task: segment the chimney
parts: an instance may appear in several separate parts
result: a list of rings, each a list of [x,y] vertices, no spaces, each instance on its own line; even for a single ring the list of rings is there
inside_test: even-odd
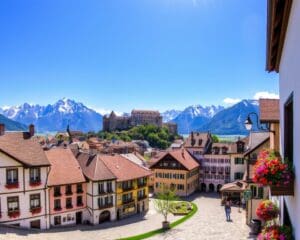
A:
[[[4,135],[5,133],[5,125],[1,123],[0,126],[0,136]]]
[[[183,158],[185,158],[184,153],[184,148],[180,149],[183,151],[181,153]]]
[[[30,137],[33,137],[35,133],[35,128],[33,124],[30,124],[29,127],[29,131]]]

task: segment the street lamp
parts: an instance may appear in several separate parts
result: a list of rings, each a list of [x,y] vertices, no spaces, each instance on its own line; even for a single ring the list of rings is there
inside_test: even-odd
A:
[[[252,112],[248,114],[247,118],[244,123],[245,128],[249,131],[253,128],[253,123],[250,117],[251,115],[255,115],[256,118],[257,128],[262,131],[268,131],[274,133],[274,131],[270,130],[270,126],[269,124],[265,125],[266,127],[267,128],[263,128],[259,123],[259,118],[256,112]]]

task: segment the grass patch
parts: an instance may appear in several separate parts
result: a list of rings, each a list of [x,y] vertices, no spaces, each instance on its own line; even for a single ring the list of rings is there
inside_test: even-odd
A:
[[[159,229],[158,229],[141,234],[125,238],[118,239],[121,240],[139,240],[148,238],[158,234],[163,233],[169,230],[165,230],[161,228]],[[193,216],[198,210],[197,204],[191,203],[192,207],[192,209],[188,214],[181,218],[177,220],[170,224],[170,227],[171,229],[175,227],[184,222]]]
[[[192,212],[192,204],[189,202],[183,201],[179,201],[181,202],[176,202],[172,203],[173,207],[172,205],[173,210],[172,208],[172,213],[175,215],[187,215],[191,210]]]

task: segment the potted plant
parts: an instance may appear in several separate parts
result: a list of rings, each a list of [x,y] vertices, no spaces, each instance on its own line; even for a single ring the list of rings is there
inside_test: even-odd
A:
[[[272,226],[266,226],[258,236],[257,240],[288,240],[292,239],[292,232],[290,227],[284,226],[274,225],[270,225]]]
[[[266,200],[261,202],[256,210],[256,214],[261,220],[265,221],[269,221],[275,219],[279,216],[279,209],[276,204],[269,200]]]
[[[179,199],[178,198],[176,195],[175,190],[176,189],[167,187],[164,184],[160,191],[157,195],[157,197],[154,201],[154,205],[158,213],[162,214],[164,218],[164,220],[162,223],[162,227],[165,231],[166,230],[170,228],[170,224],[167,217],[168,217],[168,214],[173,212],[174,210],[174,206],[173,202]]]
[[[293,172],[291,168],[287,163],[283,163],[279,154],[271,150],[264,150],[259,153],[258,160],[254,167],[254,174],[253,181],[260,184],[265,186],[269,185],[271,190],[272,195],[293,195]]]

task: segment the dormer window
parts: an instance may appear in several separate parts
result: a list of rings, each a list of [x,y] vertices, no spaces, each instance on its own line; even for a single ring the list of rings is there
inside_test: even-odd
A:
[[[237,142],[237,153],[243,153],[244,151],[244,143],[242,142]]]
[[[201,146],[203,141],[201,140],[203,139],[199,139],[198,141],[198,145]]]
[[[218,147],[214,147],[213,150],[214,154],[219,154],[220,150]]]
[[[222,154],[227,154],[228,149],[226,148],[228,147],[222,147]]]

